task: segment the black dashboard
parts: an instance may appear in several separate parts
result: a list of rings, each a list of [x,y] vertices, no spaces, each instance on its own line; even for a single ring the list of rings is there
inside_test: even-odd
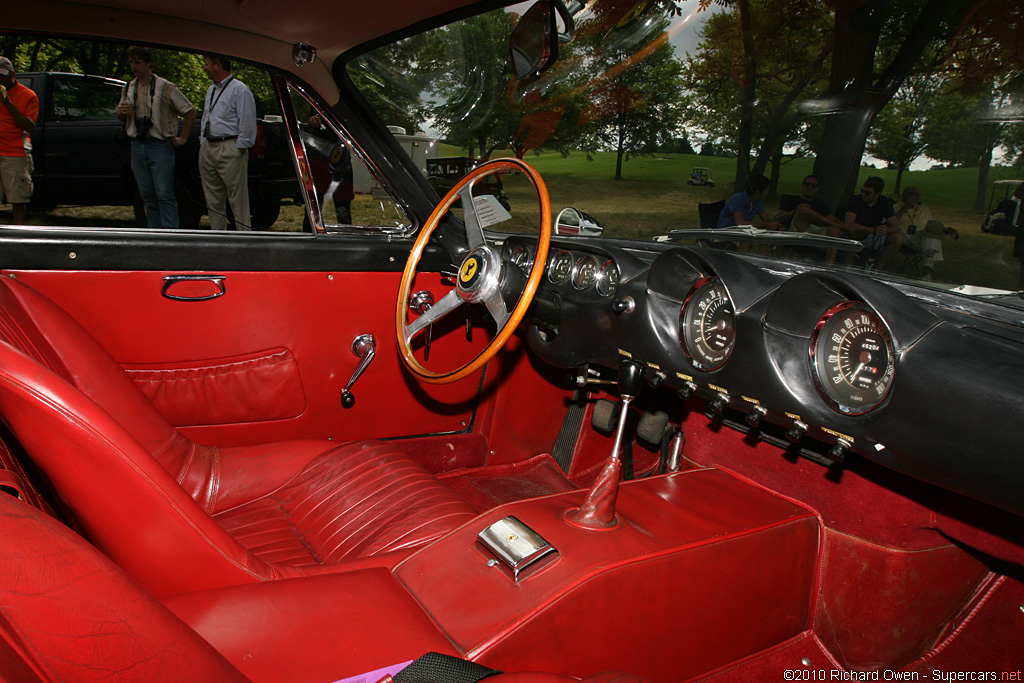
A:
[[[903,473],[1023,515],[1024,456],[1014,431],[1024,417],[1024,349],[1019,326],[989,320],[934,292],[920,295],[854,272],[838,270],[794,270],[722,250],[659,246],[646,253],[609,240],[554,241],[550,250],[548,271],[537,295],[558,317],[529,325],[528,338],[532,349],[550,364],[567,369],[596,366],[613,370],[624,357],[642,361],[655,392],[676,392],[682,399],[701,401],[708,416],[830,466],[857,454]],[[504,248],[516,266],[532,263],[529,241],[510,238]]]

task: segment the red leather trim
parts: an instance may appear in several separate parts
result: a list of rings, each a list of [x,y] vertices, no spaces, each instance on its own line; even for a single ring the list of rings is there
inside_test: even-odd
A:
[[[278,348],[239,356],[179,363],[123,364],[124,369],[166,419],[175,426],[213,425],[278,420],[297,417],[305,408],[305,397],[296,362],[289,349]]]
[[[385,569],[377,569],[213,590],[169,598],[164,603],[253,681],[333,681],[417,658],[430,650],[461,657],[461,653],[439,632],[416,603]]]

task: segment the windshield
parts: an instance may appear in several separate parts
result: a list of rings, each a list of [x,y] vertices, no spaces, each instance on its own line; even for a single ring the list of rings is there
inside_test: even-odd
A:
[[[436,156],[421,165],[440,195],[476,160],[518,155],[540,171],[550,190],[553,210],[575,206],[599,226],[604,237],[687,241],[797,263],[856,269],[888,279],[904,278],[968,294],[996,295],[1023,289],[1024,238],[1017,237],[1024,178],[1024,9],[1014,0],[983,2],[833,2],[745,0],[597,0],[568,6],[576,26],[571,40],[557,45],[557,61],[538,78],[514,79],[509,56],[509,33],[531,5],[521,4],[461,20],[375,49],[348,63],[348,74],[385,123],[439,139]],[[495,191],[512,211],[531,202],[530,188],[505,181]],[[792,238],[776,244],[748,238],[763,231]],[[690,234],[695,229],[720,230],[750,224],[754,231]]]

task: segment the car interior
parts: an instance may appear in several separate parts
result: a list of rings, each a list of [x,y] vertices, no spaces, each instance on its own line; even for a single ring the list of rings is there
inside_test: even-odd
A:
[[[569,43],[574,12],[591,11],[617,30],[637,31],[661,3],[540,1],[521,5],[432,0],[376,6],[315,0],[295,8],[268,1],[36,0],[4,8],[0,37],[49,35],[118,47],[141,43],[194,56],[213,51],[266,74],[269,123],[281,126],[297,189],[294,226],[282,231],[149,230],[125,225],[0,225],[0,638],[0,679],[12,681],[476,681],[485,676],[496,683],[662,683],[788,680],[1019,680],[1024,612],[1024,462],[1014,428],[1024,416],[1021,309],[863,270],[765,256],[772,245],[731,234],[729,249],[698,232],[693,243],[608,236],[608,221],[584,206],[569,212],[527,153],[459,166],[460,177],[439,190],[416,159],[429,135],[391,129],[371,67],[438,27],[480,15],[520,21],[498,57],[517,83],[563,83],[577,84],[553,63]],[[326,166],[341,144],[367,180],[345,221]],[[693,227],[710,228],[726,204],[708,193]],[[401,670],[433,652],[446,663],[402,678]],[[576,41],[607,35],[579,21]],[[839,243],[802,241],[796,248],[821,252]]]

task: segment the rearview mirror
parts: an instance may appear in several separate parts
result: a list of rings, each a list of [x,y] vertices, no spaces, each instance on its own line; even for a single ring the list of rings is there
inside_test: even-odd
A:
[[[603,232],[603,228],[594,217],[578,209],[572,207],[568,207],[559,212],[555,221],[554,234],[561,235],[600,236]]]
[[[513,29],[509,40],[513,75],[520,80],[536,78],[557,60],[558,33],[555,8],[550,0],[542,0],[531,7],[519,20]]]

